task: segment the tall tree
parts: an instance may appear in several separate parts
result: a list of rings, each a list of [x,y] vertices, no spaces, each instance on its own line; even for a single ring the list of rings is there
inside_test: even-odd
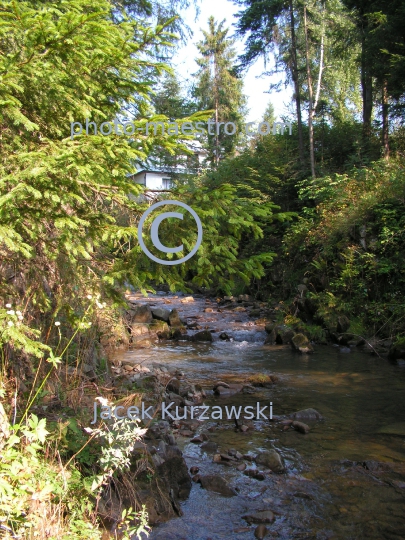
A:
[[[365,142],[370,138],[373,109],[377,103],[373,100],[374,96],[378,96],[381,101],[382,131],[381,141],[384,155],[387,159],[389,155],[389,118],[390,98],[399,104],[405,93],[405,84],[403,74],[405,66],[405,34],[404,30],[405,22],[405,12],[403,0],[344,0],[345,4],[353,10],[358,30],[361,47],[361,79],[363,103],[363,126]]]
[[[185,94],[177,77],[175,72],[168,72],[159,83],[152,99],[154,111],[157,115],[163,115],[169,118],[171,122],[178,122],[182,119],[198,111],[195,101],[191,99]],[[165,169],[173,179],[184,178],[184,168],[191,172],[197,172],[199,166],[199,162],[195,155],[188,155],[183,147],[168,150],[163,147],[157,149],[152,156],[148,156],[148,164]]]
[[[236,53],[233,47],[235,41],[227,37],[229,29],[224,27],[225,19],[218,24],[212,15],[208,21],[208,31],[203,31],[204,39],[197,44],[198,49],[201,55],[196,61],[199,67],[194,93],[198,104],[198,108],[204,110],[214,110],[215,129],[213,134],[209,125],[208,134],[208,145],[211,161],[217,165],[221,158],[232,153],[237,143],[238,133],[241,129],[245,110],[246,99],[243,93],[243,81],[236,75],[235,65]],[[221,122],[232,122],[237,128],[232,133],[227,133],[217,125]]]
[[[308,0],[304,2],[292,0],[265,0],[258,2],[251,0],[234,0],[239,5],[243,5],[246,9],[238,14],[239,20],[237,24],[238,32],[241,36],[248,35],[245,52],[241,57],[241,66],[248,66],[259,56],[267,57],[272,51],[275,55],[276,68],[268,73],[275,73],[281,67],[287,75],[287,82],[293,83],[296,108],[300,159],[302,165],[304,157],[304,149],[302,129],[302,110],[307,104],[309,135],[310,161],[311,174],[315,177],[315,149],[313,125],[320,100],[333,95],[334,100],[338,100],[340,108],[345,107],[354,100],[344,90],[356,86],[356,71],[347,69],[349,54],[354,60],[354,53],[349,50],[343,54],[337,43],[344,35],[347,43],[351,35],[353,25],[350,20],[348,12],[339,0]]]
[[[241,67],[246,68],[255,62],[260,55],[266,59],[271,52],[275,51],[280,36],[278,30],[281,18],[288,22],[289,32],[288,53],[283,64],[287,67],[288,72],[294,85],[294,98],[296,106],[298,134],[300,162],[304,162],[304,152],[301,104],[301,92],[299,76],[298,57],[296,13],[295,0],[266,0],[259,2],[252,0],[234,0],[234,3],[246,9],[238,13],[237,32],[241,37],[248,35],[245,53],[240,56]]]

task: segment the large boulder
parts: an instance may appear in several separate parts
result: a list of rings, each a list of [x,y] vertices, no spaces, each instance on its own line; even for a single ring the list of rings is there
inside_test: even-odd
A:
[[[184,500],[188,497],[191,490],[191,479],[181,451],[176,445],[174,437],[170,432],[169,422],[161,421],[152,425],[144,436],[144,440],[135,443],[133,452],[130,457],[131,467],[118,477],[118,482],[113,483],[111,489],[102,496],[99,505],[99,513],[104,524],[111,526],[121,518],[123,509],[130,506],[134,507],[138,504],[145,504],[148,514],[148,522],[152,525],[166,521],[176,516],[182,515],[179,501]],[[127,488],[132,485],[136,485],[136,491]],[[151,480],[150,473],[154,474]]]
[[[257,464],[262,465],[276,473],[281,473],[285,471],[285,466],[282,458],[278,452],[274,449],[270,449],[272,450],[262,452],[258,454],[255,460]]]
[[[150,307],[147,303],[142,305],[133,305],[129,311],[130,318],[132,323],[144,323],[149,324],[152,320],[152,312]]]
[[[158,477],[167,485],[167,492],[171,494],[175,499],[184,500],[188,498],[192,485],[191,480],[186,463],[180,450],[180,455],[176,453],[173,447],[168,447],[164,457],[165,461],[157,469]]]
[[[289,326],[285,325],[279,325],[274,328],[275,334],[275,342],[278,344],[289,344],[291,341],[295,333]]]
[[[150,311],[152,311],[153,318],[167,323],[169,321],[169,317],[171,312],[171,310],[163,308],[154,308]]]
[[[295,350],[303,354],[313,353],[313,348],[308,339],[304,334],[298,333],[299,334],[295,334],[291,340],[291,343],[294,349]]]

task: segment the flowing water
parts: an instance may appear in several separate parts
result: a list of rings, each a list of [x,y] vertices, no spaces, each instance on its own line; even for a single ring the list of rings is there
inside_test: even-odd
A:
[[[275,523],[267,525],[269,531],[266,537],[313,539],[405,539],[405,369],[379,357],[356,352],[345,354],[330,346],[317,346],[313,355],[300,355],[283,346],[263,346],[265,335],[263,328],[250,322],[246,314],[223,311],[211,313],[202,313],[207,304],[198,299],[192,306],[181,305],[175,298],[163,301],[179,308],[181,315],[217,332],[225,330],[234,340],[226,343],[215,337],[213,343],[170,342],[160,343],[149,350],[126,352],[146,362],[156,362],[181,369],[187,378],[207,390],[206,405],[265,405],[273,402],[273,415],[287,415],[304,408],[314,408],[325,417],[323,421],[308,423],[312,429],[305,435],[293,430],[284,431],[280,424],[266,420],[254,421],[254,429],[243,433],[236,431],[233,420],[208,421],[199,429],[208,433],[210,441],[217,442],[222,453],[231,448],[253,455],[271,448],[277,449],[283,457],[287,466],[286,474],[270,474],[262,481],[246,476],[235,468],[212,462],[212,455],[180,436],[178,440],[188,465],[200,467],[200,474],[219,474],[238,490],[237,496],[227,498],[194,484],[189,498],[182,505],[183,515],[154,528],[149,540],[188,540],[251,539],[256,525],[249,526],[241,516],[254,511],[272,510],[276,517]],[[258,388],[254,394],[238,394],[225,398],[216,398],[211,391],[214,381],[241,382],[258,373],[278,375],[278,381],[270,388]],[[164,300],[152,297],[147,300],[156,305]]]

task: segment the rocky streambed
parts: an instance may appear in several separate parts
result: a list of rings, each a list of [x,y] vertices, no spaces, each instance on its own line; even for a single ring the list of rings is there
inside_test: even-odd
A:
[[[160,400],[178,407],[175,419],[158,413],[144,441],[160,487],[154,492],[137,482],[138,490],[147,506],[154,526],[150,539],[200,540],[238,538],[394,539],[405,538],[404,504],[405,500],[405,369],[378,357],[327,346],[315,346],[312,354],[297,353],[291,345],[274,345],[273,328],[265,330],[266,307],[243,298],[222,300],[159,294],[145,298],[139,295],[129,295],[128,323],[131,333],[132,349],[115,355],[114,375],[135,388],[146,380],[157,388]],[[197,420],[199,407],[227,410],[251,407],[255,414],[248,418],[212,418]],[[267,418],[258,413],[257,405],[266,408]],[[298,348],[307,346],[300,339]],[[268,413],[272,403],[272,419]]]

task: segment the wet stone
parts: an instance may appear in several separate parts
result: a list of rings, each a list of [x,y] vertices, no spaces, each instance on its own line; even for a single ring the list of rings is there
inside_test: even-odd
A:
[[[266,526],[262,524],[260,525],[258,525],[255,530],[254,535],[258,540],[260,540],[264,539],[268,531]]]
[[[272,523],[275,521],[275,517],[272,511],[266,510],[262,511],[261,511],[243,516],[243,520],[244,518],[249,524],[253,523],[257,524]]]
[[[313,421],[322,420],[323,418],[321,414],[319,412],[312,408],[308,408],[308,409],[301,410],[294,413],[289,416],[295,420],[300,420]]]
[[[262,465],[276,473],[281,473],[285,471],[285,466],[282,459],[280,455],[276,450],[273,449],[271,450],[259,453],[255,460],[257,464]]]
[[[200,448],[206,452],[216,452],[218,447],[217,443],[210,441],[203,443]]]
[[[309,433],[310,429],[308,425],[302,422],[297,421],[293,421],[292,423],[292,427],[297,431],[301,433],[305,434]]]
[[[235,490],[229,486],[225,479],[219,476],[213,475],[208,475],[201,477],[201,484],[203,488],[209,491],[213,491],[221,494],[226,497],[231,497],[237,494]]]

